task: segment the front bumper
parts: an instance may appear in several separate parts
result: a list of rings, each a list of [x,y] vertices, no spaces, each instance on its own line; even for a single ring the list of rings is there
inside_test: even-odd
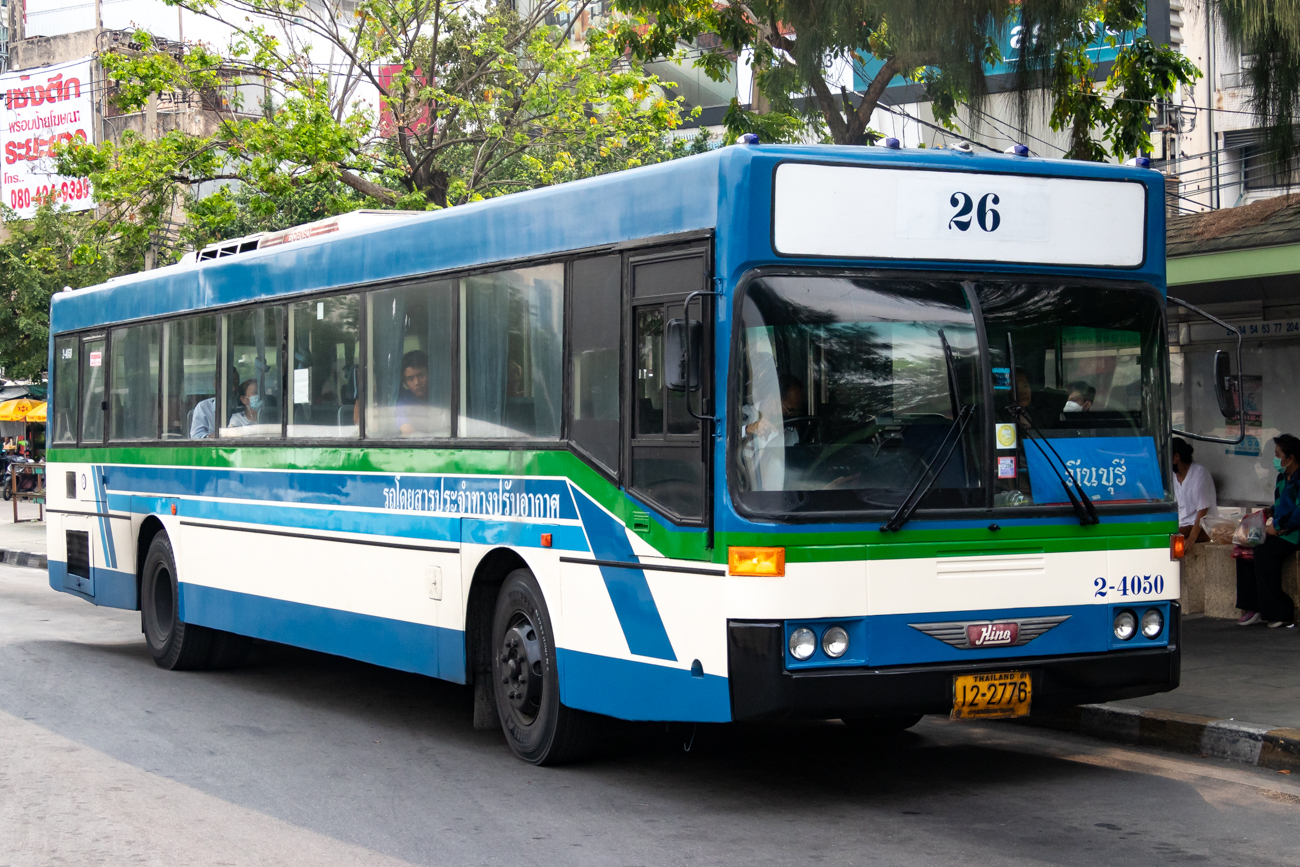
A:
[[[871,668],[867,667],[790,671],[785,669],[784,627],[781,621],[729,621],[728,628],[730,693],[733,719],[813,718],[820,719],[890,714],[947,713],[952,709],[953,675],[1018,669],[1031,671],[1034,707],[1047,708],[1138,697],[1177,688],[1180,678],[1180,609],[1176,602],[1170,605],[1168,646],[1130,651],[1115,651],[1078,655]]]

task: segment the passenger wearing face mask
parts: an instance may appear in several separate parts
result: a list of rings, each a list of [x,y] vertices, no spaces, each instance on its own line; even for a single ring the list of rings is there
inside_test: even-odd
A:
[[[1070,384],[1070,393],[1062,412],[1085,412],[1091,410],[1096,394],[1096,389],[1083,381],[1078,381]]]
[[[243,408],[232,415],[228,426],[232,428],[249,426],[258,424],[258,416],[263,404],[262,396],[258,392],[258,387],[255,379],[248,379],[240,383],[237,392],[238,398]]]
[[[1292,435],[1284,434],[1275,438],[1274,467],[1278,472],[1275,488],[1275,504],[1265,511],[1270,517],[1263,543],[1252,549],[1253,560],[1237,559],[1237,607],[1243,611],[1237,625],[1248,626],[1264,620],[1270,628],[1295,628],[1295,603],[1281,587],[1282,564],[1300,548],[1300,439]]]

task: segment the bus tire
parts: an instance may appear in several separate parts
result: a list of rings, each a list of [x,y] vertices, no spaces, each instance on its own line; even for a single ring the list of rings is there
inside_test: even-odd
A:
[[[841,721],[854,732],[859,734],[880,736],[902,732],[916,725],[922,718],[923,714],[898,714],[876,716],[845,718]]]
[[[560,764],[578,759],[585,751],[590,721],[589,715],[565,706],[560,702],[557,657],[551,622],[540,587],[529,569],[516,569],[507,576],[500,589],[495,608],[492,633],[492,672],[497,711],[506,740],[514,753],[523,760],[539,766]]]
[[[206,667],[214,631],[203,627],[187,624],[180,620],[178,608],[179,597],[177,574],[172,548],[166,534],[161,532],[153,537],[145,561],[141,581],[140,601],[142,626],[149,652],[157,665],[168,670],[192,670]]]

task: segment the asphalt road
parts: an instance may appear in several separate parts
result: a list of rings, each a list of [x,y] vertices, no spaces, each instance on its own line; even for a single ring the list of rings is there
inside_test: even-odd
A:
[[[44,572],[0,566],[0,865],[386,865],[945,864],[1158,865],[1187,862],[1227,865],[1300,864],[1300,779],[1239,765],[1114,747],[1080,738],[994,723],[960,724],[928,718],[912,732],[884,742],[863,743],[839,724],[699,728],[629,725],[612,726],[596,759],[564,769],[535,769],[512,758],[498,734],[473,732],[467,689],[277,645],[260,645],[246,669],[220,673],[167,673],[152,665],[135,614],[101,609],[48,589]]]

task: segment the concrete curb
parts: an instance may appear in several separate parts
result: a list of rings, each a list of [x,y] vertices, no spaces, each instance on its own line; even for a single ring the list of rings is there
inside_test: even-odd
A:
[[[22,566],[41,569],[48,569],[47,555],[7,549],[0,549],[0,563],[13,566]]]
[[[1242,721],[1175,712],[1116,705],[1097,704],[1033,714],[1026,722],[1031,725],[1079,733],[1109,741],[1224,759],[1276,770],[1300,771],[1300,729],[1289,729]]]

